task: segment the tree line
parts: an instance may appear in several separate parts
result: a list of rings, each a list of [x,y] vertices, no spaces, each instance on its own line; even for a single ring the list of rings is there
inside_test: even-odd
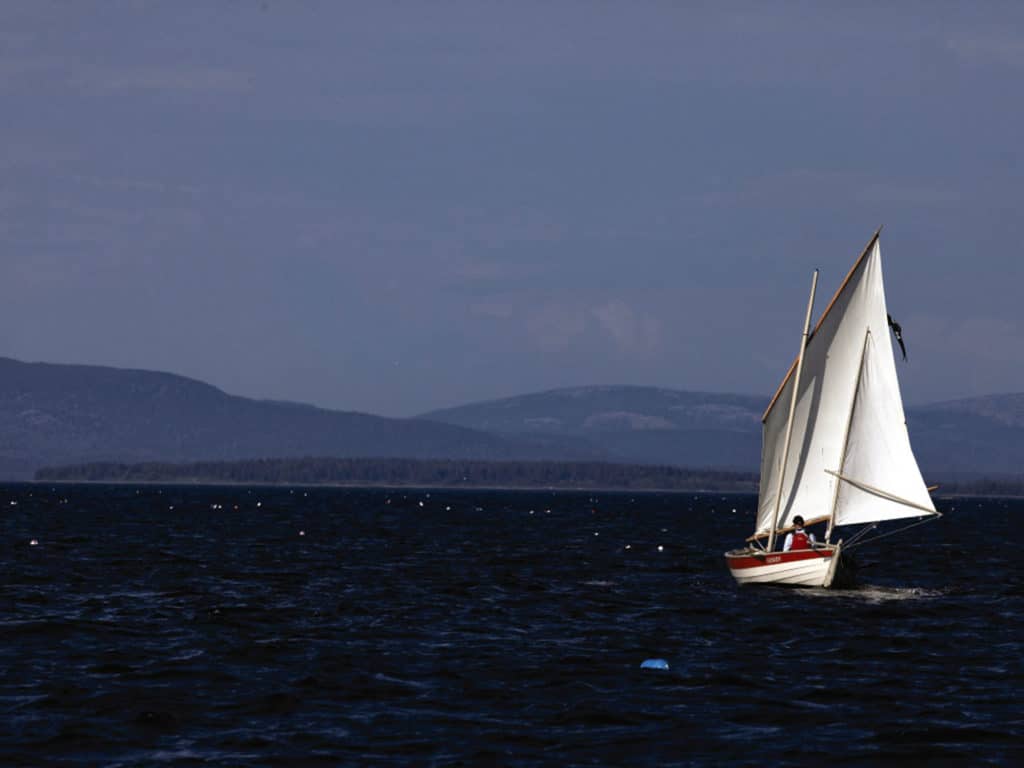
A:
[[[758,473],[710,469],[691,469],[673,466],[624,464],[590,461],[571,462],[541,461],[425,460],[385,458],[340,458],[310,457],[300,458],[173,463],[167,462],[124,463],[96,462],[44,468],[35,472],[36,481],[79,482],[132,482],[327,485],[546,488],[607,488],[757,492]],[[938,495],[1024,496],[1024,476],[982,477],[941,482]]]
[[[128,463],[98,462],[43,468],[34,473],[36,481],[83,482],[137,482],[331,485],[477,487],[663,489],[668,490],[715,490],[757,492],[758,479],[756,473],[708,469],[691,469],[669,466],[623,464],[588,461],[584,462],[435,460],[306,457],[302,458],[173,463],[161,462]]]

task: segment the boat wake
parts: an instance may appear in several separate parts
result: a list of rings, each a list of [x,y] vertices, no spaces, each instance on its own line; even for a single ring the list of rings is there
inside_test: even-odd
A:
[[[802,594],[823,598],[852,600],[872,604],[908,600],[927,600],[940,598],[946,594],[946,590],[929,589],[918,587],[895,587],[866,584],[861,584],[852,588],[840,590],[819,589],[805,590]]]

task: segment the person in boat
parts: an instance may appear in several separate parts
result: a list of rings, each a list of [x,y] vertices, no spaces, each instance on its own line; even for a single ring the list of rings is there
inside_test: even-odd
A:
[[[804,520],[802,516],[797,515],[792,519],[795,529],[787,534],[784,542],[783,551],[808,549],[812,548],[817,544],[813,533],[804,530]]]

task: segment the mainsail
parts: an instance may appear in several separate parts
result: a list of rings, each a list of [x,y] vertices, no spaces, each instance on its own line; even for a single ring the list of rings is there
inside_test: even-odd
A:
[[[779,494],[778,529],[789,525],[797,514],[810,521],[834,515],[835,526],[932,514],[936,513],[910,446],[889,333],[877,232],[829,304],[806,344],[794,411],[791,442],[785,467],[781,467],[789,406],[795,380],[794,363],[764,415],[760,489],[755,536],[770,532]]]

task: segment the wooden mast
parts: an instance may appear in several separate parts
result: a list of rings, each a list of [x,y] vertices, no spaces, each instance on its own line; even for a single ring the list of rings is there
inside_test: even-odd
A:
[[[797,360],[789,413],[788,415],[775,504],[767,549],[770,553],[774,548],[778,519],[784,487],[785,471],[788,459],[794,418],[804,354],[807,342],[819,270],[815,270],[812,279],[812,284],[801,339],[800,348]]]
[[[862,380],[867,348],[871,335],[870,328],[866,330],[864,343],[862,347],[862,353],[849,414],[845,429],[843,445],[837,472],[842,473],[848,448],[851,428]],[[828,523],[824,542],[829,543],[834,524],[834,518],[837,506],[841,482],[837,479],[830,512],[828,518]]]

